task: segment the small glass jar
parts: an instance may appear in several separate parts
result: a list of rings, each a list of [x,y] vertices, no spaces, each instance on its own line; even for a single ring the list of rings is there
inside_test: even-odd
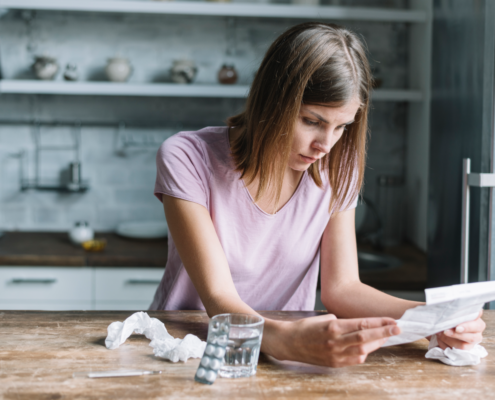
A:
[[[237,81],[238,77],[237,72],[234,66],[229,64],[224,64],[218,73],[218,81],[222,84],[235,84]]]

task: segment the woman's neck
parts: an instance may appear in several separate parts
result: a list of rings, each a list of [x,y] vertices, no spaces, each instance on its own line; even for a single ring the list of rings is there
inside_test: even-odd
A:
[[[287,166],[286,171],[284,175],[281,194],[278,204],[276,204],[273,198],[273,191],[267,188],[266,194],[256,201],[256,205],[268,214],[274,214],[286,204],[294,194],[298,187],[304,174],[304,172],[291,169]],[[232,149],[232,144],[237,140],[242,133],[241,129],[236,127],[231,127],[229,130],[229,144]],[[254,200],[258,191],[259,183],[258,177],[257,177],[250,183],[246,187]]]

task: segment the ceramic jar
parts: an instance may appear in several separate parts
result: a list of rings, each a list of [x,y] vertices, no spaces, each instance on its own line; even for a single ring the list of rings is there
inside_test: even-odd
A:
[[[117,58],[112,58],[108,60],[107,65],[105,71],[107,76],[110,81],[115,82],[126,82],[129,78],[132,72],[132,67],[129,61],[125,58],[115,57]]]
[[[68,63],[64,72],[64,79],[67,81],[77,81],[78,79],[78,72],[76,64]]]
[[[197,72],[197,67],[194,61],[186,59],[179,60],[175,60],[170,71],[171,80],[176,83],[186,84],[192,82],[196,76]]]
[[[34,73],[37,78],[43,80],[50,80],[54,79],[59,69],[58,63],[55,58],[50,57],[46,56],[36,56],[35,61],[32,67]]]
[[[228,64],[224,64],[218,73],[218,79],[219,83],[224,84],[234,84],[237,82],[238,76],[234,66]]]
[[[84,221],[80,221],[75,223],[73,228],[69,232],[69,237],[74,244],[80,244],[86,241],[94,239],[94,232],[92,228],[90,228],[88,222]]]

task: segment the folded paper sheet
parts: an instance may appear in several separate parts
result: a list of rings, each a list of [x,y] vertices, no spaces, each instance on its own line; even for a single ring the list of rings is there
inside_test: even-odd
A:
[[[105,344],[108,349],[117,349],[132,333],[143,334],[151,340],[150,345],[153,349],[155,355],[159,357],[165,358],[173,362],[182,361],[186,362],[188,358],[201,358],[205,350],[206,342],[200,340],[197,336],[190,334],[186,335],[184,339],[175,338],[168,333],[163,323],[155,318],[150,318],[148,314],[144,312],[137,312],[130,316],[123,322],[117,321],[110,324],[107,329],[108,333]]]
[[[495,300],[495,281],[448,286],[425,290],[427,305],[414,308],[406,311],[404,315],[397,322],[402,332],[398,335],[390,338],[382,347],[412,342],[455,327],[464,322],[471,321],[477,318],[484,304]],[[485,353],[478,348],[483,346],[477,346],[472,351],[463,351],[456,349],[448,349],[451,351],[444,351],[438,347],[430,348],[429,355],[434,355],[443,362],[453,365],[474,365],[466,353],[478,354],[473,360],[479,362],[479,357]],[[444,362],[447,358],[449,362]],[[459,359],[464,357],[463,361]],[[469,362],[466,364],[461,362]]]
[[[455,327],[462,323],[476,319],[485,302],[495,301],[495,281],[449,286],[425,290],[427,305],[414,308],[406,311],[402,318],[397,321],[398,325],[401,329],[402,333],[389,339],[383,346],[396,345],[415,341]]]

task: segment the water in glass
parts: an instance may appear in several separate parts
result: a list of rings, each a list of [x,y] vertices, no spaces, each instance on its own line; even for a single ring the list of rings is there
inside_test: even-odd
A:
[[[224,366],[219,371],[220,376],[230,378],[248,377],[255,374],[259,356],[262,337],[262,331],[259,329],[253,329],[242,327],[231,326],[228,343],[226,349]]]

